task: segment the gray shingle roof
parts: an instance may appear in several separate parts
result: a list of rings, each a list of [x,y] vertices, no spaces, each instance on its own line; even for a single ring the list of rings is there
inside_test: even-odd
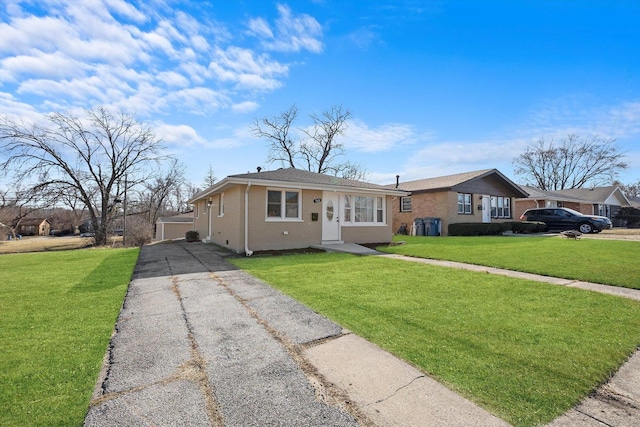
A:
[[[311,172],[300,169],[292,168],[285,168],[271,171],[265,171],[243,174],[231,175],[227,178],[234,179],[259,180],[264,181],[273,181],[297,183],[320,185],[332,186],[349,187],[357,189],[365,189],[388,190],[388,187],[366,182],[337,177],[329,175]]]

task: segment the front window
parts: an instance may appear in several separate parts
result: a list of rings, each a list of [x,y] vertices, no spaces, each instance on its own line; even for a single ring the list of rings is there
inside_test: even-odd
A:
[[[385,211],[386,209],[384,197],[376,197],[356,195],[344,195],[344,212],[343,223],[352,223],[350,225],[385,224]]]
[[[401,202],[400,211],[403,212],[411,212],[411,197],[409,196],[405,197],[401,197]]]
[[[496,218],[511,218],[511,205],[509,197],[503,197],[491,196],[491,217]]]
[[[458,213],[461,214],[471,214],[472,212],[472,199],[471,194],[467,193],[458,193]]]
[[[284,220],[297,220],[301,219],[300,195],[300,191],[286,190],[267,190],[267,219],[275,220],[279,219]]]

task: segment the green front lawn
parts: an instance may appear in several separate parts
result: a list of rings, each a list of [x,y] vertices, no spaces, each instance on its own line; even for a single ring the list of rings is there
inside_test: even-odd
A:
[[[508,237],[504,236],[486,237],[433,237],[395,236],[393,240],[407,242],[403,245],[377,248],[385,252],[418,257],[462,262],[551,276],[631,288],[640,289],[640,242],[590,239],[572,240],[555,237]]]
[[[549,422],[573,406],[616,371],[640,343],[640,302],[587,291],[487,274],[418,264],[374,256],[360,257],[344,254],[313,254],[275,257],[232,259],[235,264],[358,334],[417,366],[425,372],[516,426],[531,426]]]
[[[138,254],[138,249],[91,249],[73,251],[0,255],[0,426],[46,425],[51,426],[77,426],[82,425],[102,363]]]

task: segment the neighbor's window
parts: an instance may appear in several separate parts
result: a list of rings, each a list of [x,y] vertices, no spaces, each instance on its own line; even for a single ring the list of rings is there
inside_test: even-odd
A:
[[[411,212],[411,197],[409,196],[405,196],[407,197],[401,197],[400,210],[402,212]]]
[[[284,190],[267,190],[267,219],[280,219],[284,220],[289,219],[301,219],[300,216],[301,211],[300,206],[300,191]]]
[[[511,214],[510,197],[501,197],[491,196],[491,217],[496,218],[511,218]]]
[[[458,213],[461,214],[471,214],[472,212],[472,198],[471,194],[467,193],[458,193]]]

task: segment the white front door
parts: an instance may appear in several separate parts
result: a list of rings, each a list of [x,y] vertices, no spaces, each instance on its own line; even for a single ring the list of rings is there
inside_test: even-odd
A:
[[[323,209],[322,216],[322,238],[323,242],[330,241],[340,241],[340,222],[339,218],[340,210],[340,198],[338,194],[330,192],[323,192],[322,205]]]
[[[482,198],[482,222],[485,223],[490,223],[491,221],[491,197],[488,195],[483,195]]]

